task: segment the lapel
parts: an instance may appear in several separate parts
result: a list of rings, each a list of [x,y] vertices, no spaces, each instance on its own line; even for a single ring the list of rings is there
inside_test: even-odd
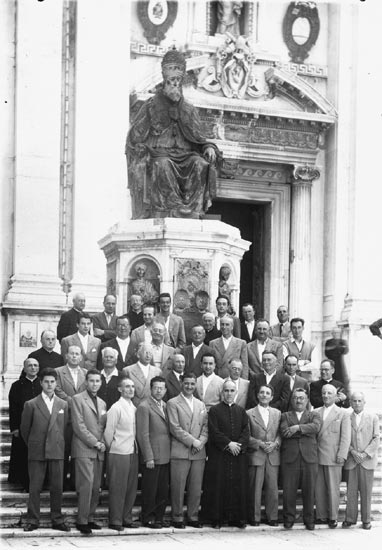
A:
[[[56,396],[54,399],[52,413],[50,416],[50,420],[48,428],[48,432],[52,428],[55,423],[57,418],[58,412],[61,408],[60,403],[59,405],[58,400]]]
[[[172,370],[168,377],[168,381],[178,390],[182,389],[181,388],[181,386],[180,382],[176,376]]]
[[[85,357],[87,350],[84,350],[82,343],[77,333],[76,332],[73,336],[74,342],[72,345],[76,345],[80,347],[82,355],[85,360]]]
[[[253,342],[255,342],[254,349],[255,355],[257,360],[260,364],[261,366],[261,362],[262,362],[259,355],[258,345],[258,341],[257,339]]]
[[[84,398],[85,402],[95,414],[98,417],[97,411],[92,399],[89,396],[86,390],[84,393]]]
[[[163,412],[160,410],[159,405],[158,407],[150,397],[148,400],[148,402],[149,406],[153,412],[159,416],[164,422],[166,419],[165,406]]]
[[[325,420],[323,420],[323,422],[321,430],[322,431],[326,430],[328,427],[337,416],[338,414],[338,410],[337,412],[335,405],[332,410],[329,413]],[[322,409],[322,420],[323,418],[324,406]]]
[[[77,390],[77,388],[75,388],[74,381],[70,373],[69,367],[66,364],[65,366],[65,370],[63,371],[66,381],[75,389],[73,390]],[[79,379],[80,373],[78,376],[78,386],[79,384]],[[81,373],[82,375],[82,371],[80,371]]]
[[[263,419],[259,411],[258,406],[256,406],[253,411],[252,414],[253,417],[256,423],[260,425],[265,431],[267,428],[264,423]]]
[[[193,414],[190,408],[186,402],[185,403],[185,398],[184,398],[180,395],[179,394],[178,401],[180,407],[186,415],[190,418],[192,418]],[[195,410],[195,406],[196,404],[194,400],[194,402],[194,412]]]
[[[136,363],[131,370],[131,375],[135,377],[140,383],[140,384],[144,386],[146,382],[146,380],[140,368]]]
[[[41,395],[41,393],[36,403],[38,407],[42,413],[45,417],[47,419],[50,421],[51,416],[47,407]]]

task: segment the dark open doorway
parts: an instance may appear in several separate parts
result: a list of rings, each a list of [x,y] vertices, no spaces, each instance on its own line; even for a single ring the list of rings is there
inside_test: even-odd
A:
[[[265,229],[266,225],[266,216],[267,204],[261,203],[253,203],[232,201],[214,200],[212,207],[209,209],[208,214],[220,215],[222,221],[238,228],[239,228],[242,238],[252,242],[252,246],[244,255],[241,264],[240,293],[240,311],[236,313],[239,315],[242,304],[249,302],[254,304],[256,312],[256,318],[263,317],[264,313],[264,295],[265,287],[264,283],[266,267],[265,263],[266,233]]]

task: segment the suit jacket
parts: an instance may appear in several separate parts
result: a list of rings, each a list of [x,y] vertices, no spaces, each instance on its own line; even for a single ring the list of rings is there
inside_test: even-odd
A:
[[[70,406],[72,419],[73,433],[71,452],[72,458],[93,458],[104,459],[104,453],[94,447],[98,440],[104,442],[103,438],[107,417],[106,403],[101,399],[97,397],[97,409],[86,389],[85,391],[73,396]]]
[[[123,357],[116,337],[101,344],[98,355],[97,360],[97,370],[103,370],[102,356],[101,351],[106,347],[110,347],[118,351],[118,355],[116,367],[120,372],[126,366],[133,364],[137,359],[134,351],[134,347],[131,341],[131,337],[128,347],[127,352],[125,357]]]
[[[162,371],[156,367],[149,365],[149,374],[146,380],[141,369],[137,362],[135,364],[125,367],[122,372],[130,378],[134,382],[135,390],[134,396],[132,400],[133,404],[137,407],[143,400],[150,396],[151,392],[150,389],[150,383],[151,379],[162,374]]]
[[[259,410],[259,405],[247,411],[247,414],[249,419],[250,435],[248,447],[248,461],[249,465],[260,466],[268,462],[272,465],[276,466],[280,466],[280,452],[279,448],[281,444],[281,439],[279,431],[281,413],[277,409],[269,408],[269,419],[268,426],[265,425]],[[268,454],[258,445],[262,442],[277,442],[278,447]]]
[[[182,352],[185,358],[185,373],[193,372],[198,378],[202,374],[201,363],[201,357],[206,353],[211,353],[215,356],[215,352],[207,344],[203,344],[194,359],[192,345],[185,346]]]
[[[65,365],[56,369],[57,375],[57,384],[55,392],[57,396],[66,401],[70,402],[72,397],[76,394],[81,392],[86,389],[85,375],[86,377],[86,369],[79,367],[77,382],[77,389],[74,385],[74,382],[71,374],[68,365]]]
[[[348,457],[344,466],[345,470],[349,470],[355,468],[357,464],[350,452],[352,449],[360,452],[364,452],[369,456],[361,463],[361,467],[369,470],[373,470],[376,468],[378,460],[378,448],[380,443],[379,420],[377,415],[363,411],[361,420],[358,427],[356,423],[356,416],[354,412],[350,415],[351,429],[351,440]]]
[[[241,322],[241,326],[240,324],[241,330],[241,339],[245,340],[248,343],[252,341],[256,338],[255,333],[255,328],[253,329],[252,334],[253,335],[249,335],[247,325],[245,322]],[[256,321],[254,324],[254,328],[255,326],[255,325]]]
[[[109,326],[108,325],[105,312],[102,312],[97,314],[92,317],[93,329],[96,328],[104,330],[104,334],[98,337],[102,343],[116,337],[117,315],[112,315]]]
[[[61,344],[61,340],[67,336],[74,334],[78,331],[77,325],[79,321],[81,313],[73,308],[68,311],[63,313],[60,318],[57,328],[57,338]]]
[[[83,349],[82,343],[77,333],[66,337],[62,339],[61,344],[61,353],[64,359],[69,347],[73,345],[80,347],[82,356],[80,366],[88,370],[96,368],[97,358],[98,353],[101,345],[101,340],[90,335],[88,337],[88,345],[86,350]]]
[[[65,442],[64,434],[68,419],[68,404],[57,396],[54,397],[52,413],[51,415],[41,395],[41,394],[33,399],[25,403],[22,415],[20,429],[21,435],[28,448],[28,460],[38,460],[42,461],[52,459],[64,460]]]
[[[292,395],[293,391],[298,388],[301,388],[306,390],[309,398],[310,393],[310,389],[309,384],[306,379],[298,375],[295,375],[294,383],[292,388],[291,391],[288,404],[288,410],[292,410],[292,401],[291,403]],[[288,374],[289,381],[290,383],[290,378]]]
[[[233,336],[239,339],[241,339],[241,329],[240,320],[237,316],[226,314],[233,319],[233,333],[232,331]],[[217,328],[217,321],[218,317],[215,317],[215,325]]]
[[[145,325],[141,325],[135,329],[131,332],[131,341],[134,352],[135,355],[137,351],[140,344],[145,341]],[[169,346],[171,342],[168,334],[167,331],[165,332],[164,343],[168,346]]]
[[[245,408],[247,401],[248,391],[250,382],[247,380],[242,379],[244,378],[239,378],[238,383],[238,391],[235,399],[235,403],[243,408]],[[223,382],[230,380],[232,379],[228,376]]]
[[[300,453],[305,462],[310,463],[318,463],[317,435],[321,426],[321,420],[316,411],[309,411],[305,410],[302,415],[299,421],[295,411],[286,412],[281,415],[280,430],[282,437],[281,455],[283,463],[294,463]],[[288,428],[297,424],[301,427],[299,431],[288,437],[285,433]]]
[[[333,379],[329,382],[325,381],[321,379],[310,383],[310,402],[314,408],[323,407],[322,392],[322,387],[327,384],[330,384],[337,388],[337,392],[340,388],[345,395],[346,393],[343,383]],[[345,401],[336,403],[336,406],[344,408],[349,408],[349,402],[348,397]]]
[[[142,462],[146,463],[147,461],[154,460],[155,464],[167,464],[170,460],[170,435],[168,419],[165,402],[163,405],[164,409],[163,413],[151,397],[150,397],[138,406],[136,413],[136,435],[141,454]]]
[[[258,374],[262,373],[262,358],[259,354],[258,347],[258,340],[256,339],[247,344],[248,357],[248,361],[250,377]],[[282,344],[268,338],[266,341],[264,351],[271,351],[276,354],[277,358],[277,369],[281,368],[283,364],[283,351]]]
[[[269,336],[272,340],[275,340],[282,343],[283,342],[287,340],[290,336],[291,332],[290,325],[289,321],[283,324],[282,332],[281,330],[280,332],[280,323],[275,324],[270,327]]]
[[[172,370],[172,358],[175,351],[175,349],[169,345],[163,344],[162,355],[161,367],[160,368],[164,377],[167,377],[168,375]],[[154,361],[153,360],[152,363],[155,367]]]
[[[277,371],[271,380],[269,385],[273,387],[274,393],[270,406],[284,412],[287,410],[291,392],[290,387],[290,381],[288,376],[281,372]],[[253,377],[250,383],[246,408],[250,408],[258,404],[257,394],[262,385],[266,385],[266,377],[264,372]]]
[[[215,339],[210,342],[210,348],[215,352],[217,359],[217,368],[216,372],[222,379],[226,378],[229,374],[228,366],[230,361],[233,359],[241,360],[243,365],[242,378],[248,379],[248,360],[247,345],[245,341],[233,336],[233,337],[226,351],[225,349],[222,337]]]
[[[208,438],[208,434],[207,411],[204,403],[194,397],[194,406],[193,413],[182,395],[181,394],[167,402],[167,408],[171,437],[171,459],[177,459],[200,460],[206,458],[205,444]],[[192,445],[195,440],[199,440],[203,444],[203,448],[195,454],[192,454]]]
[[[166,383],[167,391],[164,398],[166,402],[171,399],[179,395],[182,390],[182,386],[181,383],[176,376],[172,370],[167,376],[166,379]]]
[[[221,394],[224,381],[223,379],[216,375],[212,375],[212,379],[209,384],[207,388],[205,393],[203,395],[203,388],[202,381],[203,377],[201,376],[197,378],[195,396],[199,399],[204,402],[208,412],[211,406],[218,404],[221,400]]]
[[[168,334],[170,342],[169,343],[172,347],[181,349],[185,346],[186,342],[185,332],[183,319],[179,316],[174,314],[170,314],[169,319],[169,323]],[[156,321],[165,325],[166,320],[160,313],[155,316],[155,321]]]
[[[340,466],[336,461],[337,456],[345,460],[347,459],[351,438],[351,434],[350,415],[344,410],[334,405],[324,421],[323,416],[324,407],[319,408],[317,411],[319,413],[322,424],[318,436],[318,462],[320,465],[333,466]]]

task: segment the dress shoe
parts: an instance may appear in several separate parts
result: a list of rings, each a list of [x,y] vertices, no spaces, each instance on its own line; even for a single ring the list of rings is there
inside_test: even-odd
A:
[[[292,529],[294,524],[293,522],[284,522],[284,528],[287,529]]]
[[[371,528],[371,523],[369,522],[363,522],[362,524],[362,528],[366,530],[370,530]]]
[[[128,529],[133,529],[138,528],[142,526],[142,523],[138,521],[134,521],[134,522],[123,523],[123,527],[130,528]]]
[[[218,521],[215,521],[211,522],[211,524],[212,528],[216,529],[220,529],[221,527],[221,523]]]
[[[229,526],[233,527],[237,527],[241,529],[244,529],[246,526],[246,522],[242,520],[237,520],[239,521],[233,521],[228,523]]]
[[[66,532],[70,532],[71,530],[71,528],[65,523],[58,523],[60,524],[56,524],[52,525],[52,529],[61,531]]]
[[[315,529],[315,524],[313,523],[306,523],[305,526],[307,530],[311,530],[311,531]]]
[[[203,526],[203,524],[197,520],[189,520],[187,523],[188,526],[195,528],[202,528]]]
[[[351,522],[347,521],[343,521],[342,524],[342,528],[346,529],[351,527],[354,524]]]
[[[92,530],[89,526],[88,524],[82,524],[76,523],[76,528],[83,534],[88,535],[92,534]]]
[[[161,523],[163,528],[169,528],[171,525],[171,523],[167,521],[162,521]]]
[[[90,527],[90,529],[95,530],[100,530],[102,529],[102,525],[98,524],[94,522],[88,522],[88,527]]]
[[[279,521],[273,520],[269,520],[268,523],[269,526],[275,527],[279,525],[278,522]]]
[[[251,521],[250,520],[249,525],[254,526],[260,526],[260,522],[258,521]]]
[[[336,528],[338,524],[336,520],[329,520],[328,523],[329,528],[334,529]]]
[[[315,522],[316,525],[326,525],[328,524],[328,520],[326,519],[316,519]]]
[[[26,524],[23,529],[25,533],[26,532],[30,532],[38,529],[39,526],[36,524]]]
[[[146,521],[148,522],[143,522],[143,527],[151,528],[152,529],[158,529],[162,528],[162,524],[160,522],[150,521]]]
[[[110,524],[108,526],[109,529],[117,530],[115,531],[121,532],[125,529],[124,528],[122,525]]]
[[[172,524],[173,527],[179,529],[185,529],[185,525],[184,522],[180,521],[173,521]]]

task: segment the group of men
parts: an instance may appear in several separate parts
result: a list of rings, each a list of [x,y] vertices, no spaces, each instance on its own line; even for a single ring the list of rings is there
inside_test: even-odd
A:
[[[53,351],[57,341],[54,332],[47,329],[41,336],[42,347],[25,360],[23,374],[10,391],[12,444],[25,445],[28,476],[24,476],[25,489],[29,486],[28,521],[24,529],[30,531],[39,527],[40,493],[48,470],[53,528],[68,531],[61,512],[62,490],[75,488],[78,496],[77,529],[86,535],[102,527],[93,520],[105,471],[109,493],[109,527],[118,531],[140,525],[131,518],[136,495],[139,470],[142,475],[142,525],[158,529],[167,525],[163,515],[170,495],[173,527],[182,529],[187,524],[198,529],[205,521],[217,528],[224,524],[240,527],[265,521],[272,526],[278,525],[278,491],[280,482],[283,489],[283,522],[286,529],[292,528],[295,520],[297,489],[302,489],[304,525],[311,531],[318,522],[337,527],[341,477],[343,469],[347,472],[348,490],[346,519],[341,526],[348,528],[358,520],[358,490],[361,495],[362,527],[370,529],[371,492],[379,442],[378,418],[364,411],[365,397],[358,391],[350,395],[351,415],[347,410],[349,399],[342,383],[334,379],[335,364],[326,358],[320,364],[320,380],[311,381],[314,346],[302,338],[304,322],[300,317],[289,321],[287,307],[278,307],[279,323],[271,327],[265,319],[256,319],[252,304],[243,305],[243,323],[228,313],[229,301],[222,295],[216,301],[218,316],[205,312],[201,325],[192,327],[191,342],[187,346],[182,318],[171,313],[171,295],[160,294],[158,314],[152,305],[142,305],[140,297],[132,297],[130,312],[118,318],[115,314],[115,296],[105,296],[104,312],[90,319],[84,312],[84,295],[75,295],[72,310],[62,315],[57,331],[63,356]],[[185,490],[187,494],[187,516],[185,522],[183,509]],[[264,493],[265,517],[261,516],[262,493]],[[24,399],[19,397],[22,387]]]

